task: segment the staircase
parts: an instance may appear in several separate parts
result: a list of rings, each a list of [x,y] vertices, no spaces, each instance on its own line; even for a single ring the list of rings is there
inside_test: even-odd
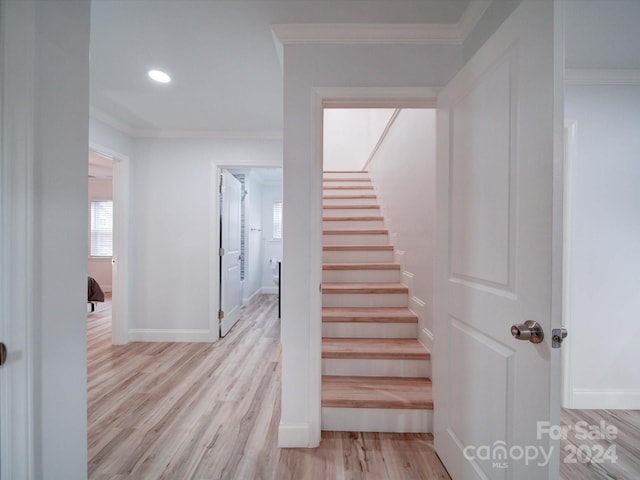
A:
[[[418,317],[408,309],[408,288],[401,283],[400,265],[394,261],[394,253],[368,172],[324,172],[323,205],[323,256],[322,429],[343,431],[432,432],[432,401],[430,375],[430,354],[417,339]]]

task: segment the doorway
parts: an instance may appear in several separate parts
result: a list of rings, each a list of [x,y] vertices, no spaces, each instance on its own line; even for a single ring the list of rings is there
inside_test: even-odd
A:
[[[112,345],[123,345],[128,343],[129,303],[128,281],[129,271],[129,191],[130,161],[128,157],[101,145],[89,144],[89,180],[96,184],[96,200],[110,199],[112,203],[111,255],[101,256],[93,262],[100,278],[107,279],[106,285],[112,296]],[[91,237],[88,244],[91,245]],[[95,178],[91,179],[92,174]]]
[[[250,305],[257,300],[260,295],[278,293],[279,274],[278,265],[282,257],[282,187],[283,177],[282,168],[228,166],[230,167],[218,167],[218,210],[220,214],[217,221],[220,229],[216,238],[220,239],[218,257],[220,261],[216,267],[219,289],[219,307],[218,311],[220,336],[224,336],[231,329],[240,313],[240,309]]]

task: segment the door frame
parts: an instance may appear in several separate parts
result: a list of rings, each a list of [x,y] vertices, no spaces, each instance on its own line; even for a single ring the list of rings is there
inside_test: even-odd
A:
[[[317,87],[312,89],[311,127],[312,143],[312,180],[310,186],[309,216],[311,228],[309,296],[310,300],[309,310],[310,314],[309,351],[309,397],[310,401],[309,436],[310,444],[319,445],[321,434],[321,385],[322,373],[321,352],[322,330],[322,183],[323,157],[323,108],[435,108],[439,87],[390,87]]]
[[[233,162],[217,163],[213,160],[210,165],[210,170],[211,174],[210,181],[210,220],[209,224],[210,240],[209,285],[212,293],[209,298],[210,316],[209,328],[210,330],[210,342],[214,342],[220,339],[219,321],[217,316],[220,308],[220,290],[221,286],[220,277],[221,260],[219,255],[220,241],[220,205],[219,201],[220,189],[220,176],[223,169],[237,169],[244,168],[248,169],[259,168],[280,168],[283,172],[283,183],[284,181],[284,169],[282,163],[264,163],[266,164],[255,163]]]
[[[571,227],[575,208],[574,179],[575,164],[577,160],[577,122],[573,120],[566,120],[564,127],[565,139],[564,162],[564,189],[563,254],[563,309],[562,318],[564,328],[571,332],[575,324],[573,316],[571,299],[573,295],[572,271],[572,259],[573,231]],[[562,359],[561,363],[562,379],[562,393],[561,406],[565,408],[573,408],[574,403],[573,384],[575,357],[575,349],[572,342],[568,341],[562,345]]]
[[[97,143],[89,142],[89,148],[95,152],[111,158],[113,163],[113,182],[112,189],[113,211],[113,246],[112,269],[112,345],[126,345],[129,341],[129,247],[130,241],[129,232],[130,192],[129,188],[130,182],[130,161],[129,157]]]

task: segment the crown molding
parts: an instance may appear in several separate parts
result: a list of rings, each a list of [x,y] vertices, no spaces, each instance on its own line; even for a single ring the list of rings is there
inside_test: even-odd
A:
[[[94,106],[90,105],[89,109],[90,117],[103,123],[125,134],[133,137],[135,133],[135,129],[121,121],[115,118]]]
[[[276,24],[271,26],[272,32],[283,45],[305,44],[320,44],[331,45],[358,44],[417,45],[459,45],[461,41],[457,25],[453,24]]]
[[[333,24],[275,24],[271,26],[272,34],[277,41],[275,46],[282,45],[307,44],[349,45],[358,44],[417,45],[461,45],[474,28],[493,0],[471,0],[458,23],[452,24],[361,24],[357,23]]]
[[[205,130],[162,130],[140,129],[134,131],[133,136],[137,138],[154,138],[177,139],[218,139],[241,140],[282,140],[283,136],[282,131],[227,131]]]
[[[640,69],[565,69],[565,83],[568,85],[640,85]]]
[[[202,139],[223,139],[246,140],[281,140],[283,135],[281,130],[267,131],[227,131],[205,130],[173,130],[151,129],[135,129],[107,114],[94,106],[90,106],[90,117],[101,122],[110,127],[133,138]]]

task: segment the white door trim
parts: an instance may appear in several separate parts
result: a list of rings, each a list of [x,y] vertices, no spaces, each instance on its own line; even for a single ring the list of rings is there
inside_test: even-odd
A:
[[[429,87],[318,87],[312,89],[311,131],[312,137],[312,178],[310,184],[309,218],[312,231],[310,233],[310,303],[309,307],[310,317],[309,350],[309,446],[319,445],[321,433],[321,377],[322,304],[321,295],[322,271],[322,181],[323,159],[323,108],[435,108],[438,88]]]
[[[129,237],[130,159],[126,156],[99,144],[90,142],[89,149],[112,158],[113,164],[113,205],[114,211],[113,240],[112,295],[115,300],[112,305],[112,344],[117,345],[126,345],[129,341]]]
[[[573,325],[572,312],[572,276],[573,214],[575,206],[574,183],[574,169],[577,151],[577,121],[565,121],[564,186],[564,216],[563,249],[563,326],[571,333]],[[573,378],[575,350],[571,341],[563,342],[562,351],[562,406],[566,408],[573,408],[574,400],[574,389]]]

